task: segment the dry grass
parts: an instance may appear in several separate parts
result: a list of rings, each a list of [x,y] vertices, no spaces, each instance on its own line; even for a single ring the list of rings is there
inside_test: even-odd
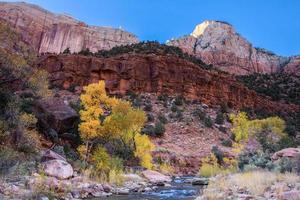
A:
[[[113,184],[114,185],[120,186],[124,184],[124,181],[123,172],[118,170],[112,169],[111,171],[110,169],[109,176],[109,183]]]
[[[168,174],[169,175],[173,174],[174,170],[172,166],[168,163],[163,163],[159,165],[159,171],[163,173],[164,174]]]
[[[271,186],[277,179],[277,174],[269,172],[253,171],[248,171],[250,172],[241,173],[232,175],[228,180],[230,186],[231,185],[236,185],[242,188],[247,188],[251,193],[252,194],[256,196],[263,194],[267,187]]]
[[[228,191],[229,189],[234,190],[238,188],[242,188],[247,190],[255,197],[262,195],[267,189],[278,182],[286,184],[291,184],[293,185],[300,181],[300,177],[295,174],[289,173],[282,174],[273,172],[263,171],[248,171],[248,172],[232,174],[233,175],[217,177],[214,181],[211,181],[208,187],[205,192],[206,196],[210,199],[215,199],[214,194],[217,191]],[[280,190],[280,186],[276,189]]]

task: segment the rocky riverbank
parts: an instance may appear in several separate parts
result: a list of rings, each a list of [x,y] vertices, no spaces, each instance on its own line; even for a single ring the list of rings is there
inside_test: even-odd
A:
[[[190,195],[196,195],[200,185],[205,185],[209,183],[206,179],[198,178],[183,178],[177,177],[173,181],[171,177],[163,175],[156,171],[146,170],[141,173],[141,176],[137,174],[127,174],[123,175],[124,183],[119,186],[106,183],[101,183],[88,179],[85,177],[80,175],[76,175],[71,178],[63,180],[56,178],[35,173],[31,176],[25,176],[20,178],[3,180],[0,184],[0,199],[18,199],[22,200],[29,199],[40,199],[38,200],[56,199],[71,200],[82,199],[101,198],[116,195],[128,196],[128,195],[133,197],[146,195],[150,196],[159,195],[172,195],[169,193],[182,193],[183,197]]]
[[[95,198],[108,197],[112,195],[122,195],[141,194],[157,190],[159,188],[166,188],[171,187],[171,183],[174,179],[170,176],[164,175],[156,171],[148,170],[140,171],[135,174],[131,173],[121,175],[122,184],[111,184],[98,181],[76,171],[67,161],[64,157],[50,150],[48,150],[43,152],[40,165],[39,170],[28,176],[19,176],[12,178],[3,178],[0,183],[0,199],[41,199],[46,200],[51,198],[56,199],[70,200]],[[182,183],[191,185],[204,185],[208,183],[208,181],[200,178],[189,178],[182,181]],[[180,180],[180,177],[175,180]]]

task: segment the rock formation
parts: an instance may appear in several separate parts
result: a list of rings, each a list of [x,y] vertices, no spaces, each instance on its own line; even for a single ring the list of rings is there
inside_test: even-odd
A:
[[[40,100],[35,103],[35,107],[34,112],[39,121],[40,126],[47,130],[47,129],[51,128],[55,130],[57,133],[62,134],[71,130],[75,129],[76,126],[77,128],[77,122],[78,124],[79,117],[75,110],[65,103],[62,99],[53,97],[55,98],[51,98]]]
[[[31,45],[34,49],[40,53],[47,52],[58,53],[62,52],[66,49],[69,48],[71,52],[77,52],[87,48],[89,48],[93,53],[99,50],[108,49],[118,45],[124,45],[138,42],[138,39],[132,34],[119,29],[104,27],[89,26],[82,22],[78,21],[67,15],[57,15],[50,12],[35,5],[24,3],[14,3],[0,2],[0,20],[7,22],[21,34],[24,41]]]
[[[174,94],[182,95],[190,99],[198,99],[202,102],[211,105],[219,105],[224,102],[237,109],[245,107],[258,108],[263,108],[274,111],[289,111],[298,109],[298,106],[284,104],[272,101],[268,98],[259,96],[253,91],[246,88],[243,84],[239,82],[232,76],[222,72],[205,70],[198,66],[186,60],[170,55],[138,54],[132,53],[106,58],[88,57],[80,55],[43,55],[38,62],[38,66],[47,70],[50,74],[50,79],[53,85],[67,89],[77,86],[82,86],[105,79],[107,88],[110,93],[119,93],[123,94],[129,91],[167,94],[176,95]]]
[[[284,68],[284,72],[293,74],[299,76],[300,76],[300,56],[293,56],[295,57],[291,57],[290,61]]]
[[[300,74],[299,70],[300,62],[299,57],[282,57],[264,49],[254,47],[247,40],[237,33],[231,25],[225,22],[215,21],[204,21],[204,22],[196,26],[195,30],[189,35],[178,39],[174,39],[168,42],[168,45],[170,45],[179,47],[186,52],[195,56],[201,59],[208,64],[212,64],[216,67],[233,74],[243,75],[256,72],[259,73],[270,73],[282,71]],[[287,71],[285,70],[285,66],[289,66]]]

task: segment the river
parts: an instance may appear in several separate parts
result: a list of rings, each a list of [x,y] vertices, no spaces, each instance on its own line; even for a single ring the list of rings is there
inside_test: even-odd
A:
[[[98,198],[92,200],[194,200],[200,194],[202,187],[200,186],[195,186],[190,183],[185,183],[185,180],[190,178],[192,177],[181,177],[179,178],[175,178],[172,182],[170,187],[158,187],[156,190],[148,192],[142,193],[132,193],[129,195],[115,195],[105,198]]]

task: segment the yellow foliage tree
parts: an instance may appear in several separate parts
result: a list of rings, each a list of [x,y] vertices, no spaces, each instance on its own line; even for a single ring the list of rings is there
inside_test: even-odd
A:
[[[278,117],[271,117],[264,119],[249,120],[245,112],[241,112],[236,115],[233,114],[229,116],[232,121],[233,125],[232,131],[235,137],[235,141],[238,142],[245,140],[244,141],[248,140],[249,136],[251,137],[256,136],[264,131],[269,131],[276,134],[277,136],[281,137],[285,136],[284,130],[285,128],[285,121]]]
[[[201,160],[201,166],[199,172],[200,175],[205,177],[209,177],[214,176],[220,174],[226,174],[231,173],[237,170],[237,161],[234,159],[230,159],[225,157],[223,163],[224,161],[224,166],[222,166],[219,164],[217,159],[215,155],[214,154],[210,154],[210,155],[206,157]]]
[[[111,139],[118,139],[122,141],[124,146],[131,146],[135,151],[135,156],[140,158],[142,165],[149,167],[152,160],[150,152],[155,148],[148,137],[139,135],[142,127],[143,127],[146,120],[146,115],[142,110],[133,108],[129,102],[110,97],[106,94],[104,81],[100,81],[99,83],[94,83],[84,87],[84,92],[80,97],[83,108],[80,112],[81,123],[79,126],[80,135],[85,145],[78,148],[78,150],[82,158],[87,162],[90,160],[89,155],[93,147],[95,139],[101,139],[104,141],[108,141]],[[90,161],[98,163],[100,161],[93,158]]]
[[[151,151],[153,151],[155,147],[147,135],[136,134],[134,139],[136,145],[135,156],[139,158],[142,166],[148,169],[151,169],[153,166],[152,162],[152,158]]]
[[[84,92],[80,97],[81,103],[83,108],[80,112],[80,116],[81,122],[79,126],[80,135],[85,144],[85,147],[80,147],[78,149],[85,161],[88,161],[90,152],[93,145],[93,140],[99,137],[103,137],[105,134],[105,129],[103,124],[100,120],[100,117],[105,115],[107,111],[118,103],[118,99],[108,97],[105,90],[105,84],[103,80],[98,83],[94,83],[87,86],[83,88]]]

